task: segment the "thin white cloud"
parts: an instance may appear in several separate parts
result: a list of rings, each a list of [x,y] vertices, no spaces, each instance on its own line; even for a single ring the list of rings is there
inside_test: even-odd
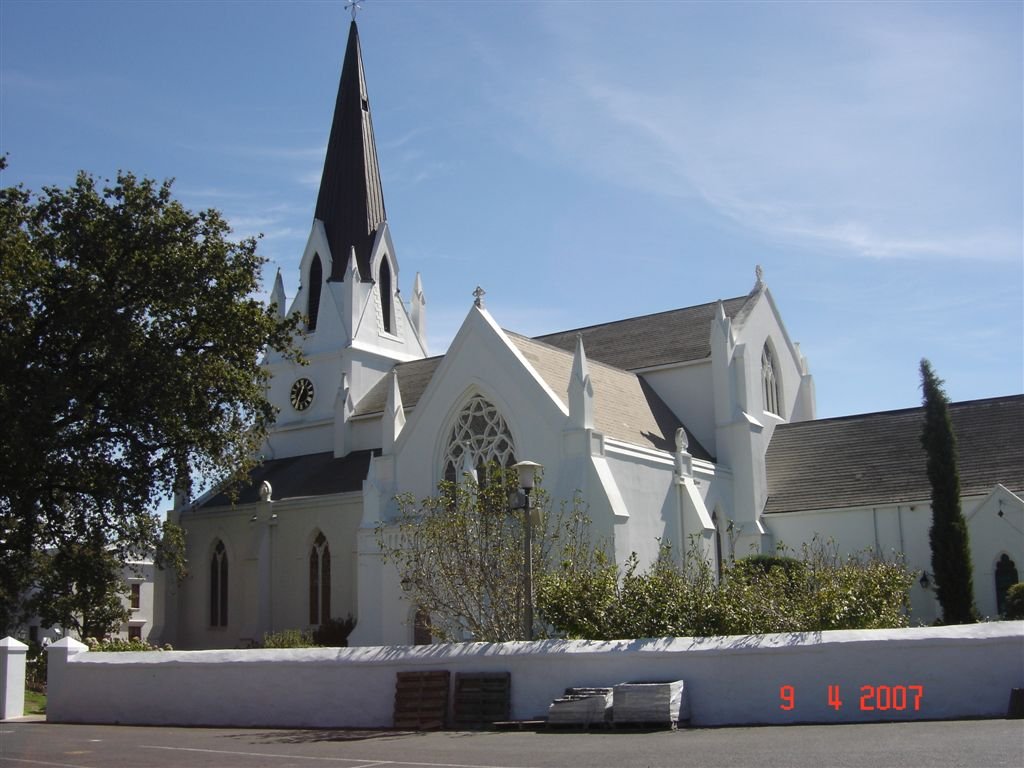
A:
[[[581,33],[576,19],[547,19],[564,55],[553,64],[558,71],[510,81],[498,91],[503,99],[514,89],[517,114],[530,116],[530,137],[539,138],[560,158],[592,174],[666,198],[699,197],[722,215],[774,242],[871,258],[1019,260],[1022,254],[1020,217],[984,176],[987,133],[1002,120],[1020,129],[1020,76],[1005,65],[1015,57],[927,9],[890,16],[884,25],[855,13],[840,14],[820,30],[833,39],[808,43],[808,60],[818,45],[833,43],[850,51],[848,58],[837,57],[824,72],[809,69],[799,54],[766,64],[764,72],[751,70],[727,76],[688,71],[676,77],[677,60],[666,59],[663,73],[609,73],[595,44]],[[1020,195],[1020,150],[1010,146],[1001,182]],[[537,151],[528,140],[519,145]]]

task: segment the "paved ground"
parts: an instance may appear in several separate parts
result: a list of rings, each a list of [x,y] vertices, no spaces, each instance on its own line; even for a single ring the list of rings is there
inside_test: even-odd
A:
[[[180,766],[200,768],[309,768],[332,765],[349,768],[672,768],[676,766],[700,768],[889,768],[1021,768],[1024,764],[1024,719],[919,723],[703,729],[647,732],[439,732],[431,733],[245,729],[156,728],[147,727],[56,725],[39,722],[0,722],[0,768],[51,766],[58,768],[170,768]]]

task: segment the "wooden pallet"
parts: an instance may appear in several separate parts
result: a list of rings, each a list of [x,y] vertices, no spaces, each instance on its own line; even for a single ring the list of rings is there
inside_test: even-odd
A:
[[[494,726],[497,722],[508,721],[510,716],[510,673],[457,673],[455,678],[454,727],[466,729],[476,729]]]
[[[445,727],[448,709],[450,678],[450,671],[431,671],[429,672],[397,672],[396,682],[394,714],[394,727],[413,730],[435,730]]]

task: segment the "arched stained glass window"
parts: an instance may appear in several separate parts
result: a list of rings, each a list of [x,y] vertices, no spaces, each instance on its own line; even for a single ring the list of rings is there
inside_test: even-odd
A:
[[[463,465],[463,455],[468,449],[472,466],[477,470],[479,482],[485,482],[484,474],[487,465],[493,462],[503,467],[510,467],[516,463],[514,442],[507,424],[496,407],[480,395],[474,395],[459,413],[449,434],[443,465],[443,479],[455,482],[460,481],[459,473]]]
[[[307,328],[309,332],[316,331],[323,279],[322,264],[319,255],[315,253],[310,267],[309,280],[309,289],[307,307],[307,313],[308,321]]]
[[[228,620],[228,559],[225,547],[222,541],[218,539],[213,550],[210,567],[210,627],[226,627]]]
[[[324,535],[321,531],[317,536],[311,549],[309,557],[309,624],[318,625],[330,619],[331,575],[331,563],[329,545]]]
[[[779,392],[778,376],[771,348],[767,342],[763,348],[761,359],[761,369],[763,404],[763,410],[781,416]]]

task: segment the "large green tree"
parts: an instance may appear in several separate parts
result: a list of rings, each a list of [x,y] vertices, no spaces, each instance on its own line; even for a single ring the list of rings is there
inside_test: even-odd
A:
[[[972,623],[977,620],[973,597],[973,578],[967,527],[961,510],[956,441],[949,414],[947,396],[928,359],[922,359],[920,365],[923,395],[924,421],[921,436],[921,443],[926,453],[926,466],[931,488],[932,525],[929,532],[936,595],[942,610],[942,621],[946,624]]]
[[[54,553],[37,553],[36,589],[29,604],[44,626],[60,626],[66,630],[75,632],[81,641],[91,637],[100,640],[117,630],[131,615],[123,600],[129,595],[123,567],[115,552],[109,548],[102,532],[93,532],[80,540],[64,543]]]
[[[129,550],[144,551],[157,542],[162,531],[152,508],[157,500],[192,477],[242,476],[275,415],[266,398],[267,375],[258,360],[267,347],[291,354],[296,318],[283,319],[255,297],[262,263],[254,239],[231,241],[229,225],[217,211],[190,212],[172,197],[170,180],[160,183],[126,173],[101,183],[83,171],[69,188],[47,187],[36,195],[19,185],[0,190],[0,480],[0,625],[12,624],[34,551],[58,549],[98,531],[123,560]]]

